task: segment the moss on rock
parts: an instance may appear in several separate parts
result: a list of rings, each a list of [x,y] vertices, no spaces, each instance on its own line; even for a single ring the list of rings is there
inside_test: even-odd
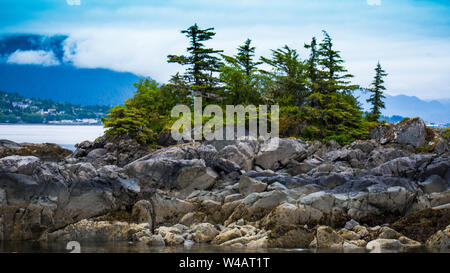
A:
[[[417,241],[424,242],[433,234],[439,230],[443,230],[444,228],[450,224],[450,209],[433,209],[430,208],[414,212],[402,218],[390,225],[392,228],[408,237]]]

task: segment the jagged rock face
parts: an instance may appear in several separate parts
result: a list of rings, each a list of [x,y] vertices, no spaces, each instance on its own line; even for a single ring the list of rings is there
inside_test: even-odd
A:
[[[427,128],[422,119],[418,118],[414,118],[412,119],[408,118],[395,125],[382,125],[370,130],[370,137],[383,145],[387,144],[392,145],[398,145],[406,148],[410,147],[409,151],[414,151],[415,149],[427,147],[427,150],[439,154],[443,154],[448,152],[448,141],[440,136],[434,130]]]
[[[114,179],[100,175],[96,170],[85,166],[79,166],[71,173],[73,166],[61,165],[54,163],[46,163],[33,156],[11,156],[0,159],[0,195],[1,199],[0,214],[2,221],[2,237],[6,240],[36,239],[45,231],[54,230],[89,217],[105,214],[118,208],[123,205],[134,203],[134,197],[136,190],[133,185],[137,186],[137,182],[125,177],[118,177]]]
[[[122,167],[129,163],[150,153],[150,149],[147,145],[142,145],[132,140],[126,139],[109,140],[103,136],[93,142],[87,141],[75,145],[76,149],[71,157],[71,160],[77,162],[88,162],[92,164],[97,168],[106,165],[115,165]]]
[[[276,169],[288,163],[292,159],[305,159],[307,154],[306,145],[297,140],[291,139],[272,139],[267,141],[262,144],[259,152],[255,159],[255,164],[263,168],[268,169]]]
[[[145,228],[134,233],[132,240],[144,241],[150,245],[173,245],[206,242],[226,246],[269,247],[296,247],[333,248],[351,251],[362,248],[371,251],[383,251],[393,245],[403,250],[417,245],[384,227],[377,232],[365,226],[391,224],[403,217],[428,209],[439,215],[450,202],[450,157],[444,153],[414,154],[406,145],[404,149],[391,143],[387,147],[374,140],[358,141],[343,147],[332,141],[326,144],[288,139],[280,139],[278,147],[272,147],[270,142],[248,139],[232,141],[206,141],[202,143],[187,143],[150,152],[128,144],[116,154],[116,145],[101,139],[93,143],[87,142],[79,144],[75,154],[59,162],[46,162],[34,156],[11,156],[0,158],[0,236],[3,240],[39,238],[43,234],[51,234],[83,219],[96,222],[118,220],[129,224],[118,231],[111,228],[108,223],[86,223],[72,228],[95,236],[97,229],[109,234],[125,232],[131,224],[139,225],[146,224]],[[395,230],[422,243],[438,230],[429,226],[394,224]],[[420,122],[410,122],[411,129],[405,128],[406,136],[412,136]],[[448,217],[435,224],[441,229],[450,224]],[[67,230],[55,237],[71,236],[72,231]],[[114,238],[130,238],[130,236],[110,235]],[[310,229],[319,225],[328,225],[322,229]],[[379,241],[367,244],[378,239],[397,241]],[[417,236],[422,231],[427,238]],[[138,149],[143,153],[130,154]],[[92,220],[99,216],[104,218]]]

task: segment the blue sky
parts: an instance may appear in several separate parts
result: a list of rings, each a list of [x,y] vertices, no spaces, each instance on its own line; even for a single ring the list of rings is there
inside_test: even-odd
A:
[[[139,0],[132,1],[106,0],[0,0],[0,33],[68,34],[69,38],[66,43],[66,59],[81,67],[100,67],[129,72],[151,77],[161,82],[167,81],[171,75],[180,69],[176,64],[166,64],[166,54],[183,53],[187,40],[178,32],[196,22],[202,27],[215,27],[217,35],[210,45],[224,50],[228,54],[234,54],[236,48],[247,38],[252,38],[257,49],[257,55],[269,55],[270,50],[287,44],[299,50],[302,57],[307,57],[302,45],[316,35],[321,40],[321,29],[327,30],[334,40],[336,47],[346,61],[346,66],[355,76],[354,82],[366,87],[372,80],[374,67],[379,60],[389,74],[386,83],[390,95],[402,94],[418,96],[423,99],[450,99],[450,1],[388,0],[281,0],[276,1],[244,0],[163,0],[159,1]],[[30,54],[21,54],[20,59],[32,58]],[[51,57],[47,52],[40,52],[38,56]],[[43,59],[34,58],[33,62]],[[76,47],[76,51],[68,50]]]

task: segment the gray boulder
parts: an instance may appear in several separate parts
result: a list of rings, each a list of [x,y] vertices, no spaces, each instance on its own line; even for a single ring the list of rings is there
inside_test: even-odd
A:
[[[262,192],[267,189],[267,184],[247,176],[241,176],[239,184],[239,192],[244,195],[246,196],[252,193],[257,192],[255,193]]]
[[[204,159],[193,159],[189,160],[181,159],[157,158],[151,158],[144,160],[138,160],[129,164],[125,168],[126,172],[131,176],[139,179],[141,185],[144,189],[156,187],[170,189],[174,189],[182,191],[187,195],[197,189],[201,190],[209,188],[215,181],[218,176],[212,169],[206,167]]]
[[[291,160],[302,160],[306,158],[307,154],[306,146],[297,140],[293,139],[280,139],[277,142],[276,139],[271,139],[262,144],[261,148],[258,154],[255,159],[255,164],[263,168],[268,169],[277,169],[286,164]]]
[[[40,163],[40,159],[34,156],[23,156],[14,155],[10,156],[4,157],[0,159],[0,172],[4,172],[19,173],[27,175],[30,175],[34,173],[36,168]]]
[[[447,182],[439,176],[437,175],[432,175],[425,181],[418,184],[423,188],[423,189],[425,193],[441,192],[445,191],[448,187],[449,186]]]
[[[396,143],[406,145],[410,145],[416,148],[424,146],[426,142],[427,135],[426,126],[423,120],[419,118],[406,118],[396,125],[384,126],[380,126],[371,130],[370,135],[371,139],[375,139],[382,145],[390,143]]]

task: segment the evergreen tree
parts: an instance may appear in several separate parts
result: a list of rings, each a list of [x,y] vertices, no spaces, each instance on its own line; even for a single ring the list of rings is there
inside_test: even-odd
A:
[[[363,139],[367,137],[368,131],[367,125],[362,115],[362,112],[355,97],[350,94],[342,94],[337,92],[327,93],[313,92],[308,99],[315,102],[316,106],[305,105],[303,109],[305,112],[304,118],[307,124],[302,130],[302,136],[308,139],[333,139],[337,141],[341,144],[348,144],[356,139]]]
[[[170,125],[171,121],[170,113],[172,108],[178,103],[182,102],[182,98],[171,88],[167,85],[159,86],[154,80],[143,79],[134,84],[136,90],[133,97],[126,100],[124,105],[119,105],[109,110],[107,117],[102,117],[102,121],[106,130],[105,135],[109,137],[117,138],[131,138],[143,144],[151,144],[156,142],[160,133]]]
[[[383,91],[387,89],[383,86],[384,82],[383,78],[388,75],[385,70],[383,70],[379,62],[378,62],[375,70],[376,74],[372,83],[372,88],[368,89],[372,94],[368,100],[366,101],[372,104],[372,109],[367,118],[371,121],[377,121],[381,114],[381,109],[386,107],[382,99],[385,98]]]
[[[343,65],[344,61],[340,56],[340,52],[333,49],[333,43],[331,38],[327,32],[323,30],[324,37],[323,41],[320,43],[320,47],[318,52],[319,56],[319,63],[323,69],[323,81],[320,87],[320,92],[325,93],[336,92],[349,93],[359,87],[356,85],[350,85],[350,81],[347,79],[353,78],[353,75],[349,74]]]
[[[194,25],[185,30],[181,31],[189,39],[190,45],[187,49],[188,55],[168,55],[168,62],[188,66],[185,74],[181,76],[176,74],[177,78],[175,81],[182,85],[180,81],[184,81],[186,86],[187,86],[193,91],[193,95],[207,98],[207,102],[210,100],[220,100],[223,94],[222,93],[223,87],[218,86],[219,80],[215,75],[223,64],[221,63],[220,58],[215,55],[224,51],[205,47],[204,42],[212,39],[215,34],[214,28],[200,29],[195,23]]]
[[[274,91],[272,95],[276,103],[281,105],[296,106],[301,106],[308,94],[308,91],[306,85],[307,81],[306,68],[304,63],[300,59],[296,50],[285,45],[284,47],[280,49],[272,50],[272,58],[270,59],[261,56],[261,60],[274,68],[271,72],[264,71],[265,74],[272,77],[274,85],[272,86],[266,86],[266,88],[270,88]]]
[[[339,51],[334,50],[332,40],[326,31],[324,31],[324,38],[319,46],[319,50],[316,50],[316,42],[314,38],[310,44],[305,46],[311,50],[308,62],[308,74],[311,84],[311,93],[308,97],[305,104],[302,108],[304,112],[303,117],[307,125],[303,127],[301,135],[308,139],[332,139],[336,140],[342,144],[346,144],[355,139],[360,139],[366,137],[367,131],[367,125],[362,115],[362,112],[357,100],[350,92],[359,87],[353,84],[348,80],[354,76],[345,72],[348,72],[341,63],[345,62],[341,59]],[[317,63],[323,70],[317,69]]]
[[[242,45],[238,48],[238,52],[235,58],[237,62],[242,68],[245,72],[246,75],[250,77],[253,72],[257,70],[257,66],[263,63],[261,62],[257,62],[253,61],[255,54],[255,47],[251,47],[251,39],[247,39],[243,45]]]
[[[257,66],[261,64],[261,62],[254,61],[255,51],[255,47],[250,46],[251,40],[247,39],[243,45],[239,46],[237,55],[233,56],[222,55],[227,64],[226,66],[222,67],[221,71],[220,78],[226,85],[228,99],[227,100],[228,103],[234,105],[242,104],[246,105],[251,104],[255,105],[260,103],[260,94],[259,92],[260,78],[257,73]]]
[[[318,69],[319,59],[319,53],[317,47],[317,41],[315,37],[313,37],[311,42],[310,44],[306,44],[303,46],[307,49],[310,49],[310,55],[307,61],[307,75],[309,79],[310,90],[311,92],[315,92],[319,90],[320,84],[320,76],[321,71]]]

